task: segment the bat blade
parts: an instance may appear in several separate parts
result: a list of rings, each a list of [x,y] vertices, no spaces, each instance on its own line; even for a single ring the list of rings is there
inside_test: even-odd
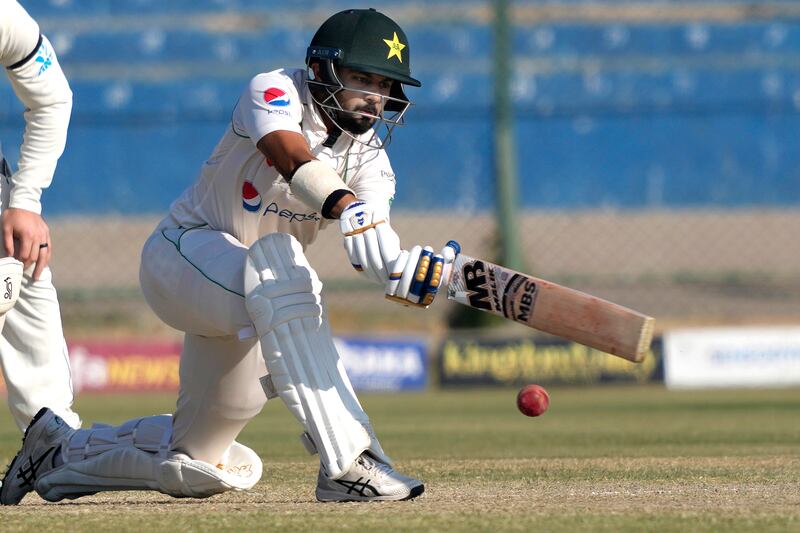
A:
[[[641,362],[648,350],[652,341],[654,322],[653,318],[622,306],[576,290],[518,272],[487,261],[459,254],[453,264],[447,288],[448,298],[464,305],[498,315],[541,331],[562,337],[623,358],[633,362]]]

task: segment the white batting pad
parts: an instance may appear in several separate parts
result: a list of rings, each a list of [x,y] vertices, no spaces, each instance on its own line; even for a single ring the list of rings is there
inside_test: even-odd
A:
[[[135,490],[151,489],[176,497],[205,497],[231,490],[246,490],[252,488],[261,477],[263,465],[257,453],[235,441],[227,450],[220,464],[212,465],[169,450],[172,431],[172,418],[169,414],[135,419],[116,427],[99,425],[76,431],[62,447],[61,454],[64,463],[37,479],[35,489],[46,500],[53,501],[106,491]]]
[[[320,455],[322,465],[330,478],[339,479],[362,452],[368,449],[389,463],[374,434],[367,417],[356,397],[334,344],[321,302],[322,284],[308,262],[298,241],[288,234],[276,233],[263,237],[250,248],[244,274],[246,305],[260,339],[263,354],[275,388],[286,405],[305,428]]]

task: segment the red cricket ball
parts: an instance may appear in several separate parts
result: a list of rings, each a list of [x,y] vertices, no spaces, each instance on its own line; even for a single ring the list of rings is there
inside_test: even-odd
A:
[[[527,416],[533,417],[541,415],[548,409],[549,403],[549,396],[546,390],[538,385],[532,384],[524,387],[520,390],[517,396],[517,406],[520,412]]]

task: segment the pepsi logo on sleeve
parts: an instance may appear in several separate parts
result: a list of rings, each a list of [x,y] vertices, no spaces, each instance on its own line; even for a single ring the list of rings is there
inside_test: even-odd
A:
[[[263,97],[265,102],[270,106],[283,107],[290,105],[290,99],[286,92],[281,89],[273,87],[264,91]]]

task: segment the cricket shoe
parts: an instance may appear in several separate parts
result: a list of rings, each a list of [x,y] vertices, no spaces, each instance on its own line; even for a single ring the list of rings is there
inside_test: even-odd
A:
[[[424,486],[421,481],[405,476],[397,472],[389,465],[378,460],[364,451],[356,460],[344,476],[335,480],[329,479],[320,467],[316,492],[317,501],[325,502],[362,501],[392,501],[412,499],[424,493]]]
[[[0,489],[0,505],[17,505],[26,494],[34,490],[34,484],[40,476],[56,467],[56,461],[61,452],[61,445],[67,442],[70,437],[76,430],[70,426],[49,408],[42,408],[31,421],[24,434],[22,447],[6,470]]]

